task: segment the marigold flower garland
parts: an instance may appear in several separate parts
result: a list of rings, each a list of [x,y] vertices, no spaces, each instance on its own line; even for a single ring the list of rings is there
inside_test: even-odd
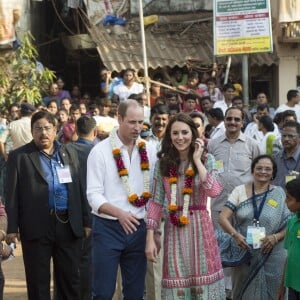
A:
[[[125,166],[122,156],[121,150],[115,146],[115,135],[117,131],[113,130],[110,135],[110,140],[113,148],[112,153],[115,160],[119,176],[120,177],[127,192],[128,197],[128,201],[134,206],[139,207],[145,206],[151,196],[149,184],[149,161],[146,148],[146,143],[141,140],[137,140],[137,144],[140,157],[140,167],[143,173],[144,191],[140,196],[132,192],[129,182],[128,171]]]
[[[190,163],[188,168],[185,172],[184,187],[182,191],[184,203],[183,202],[182,214],[179,218],[176,212],[180,210],[177,204],[176,205],[177,185],[178,177],[176,167],[171,167],[169,171],[169,181],[171,189],[171,200],[170,205],[168,205],[169,214],[171,223],[176,226],[183,226],[189,224],[188,213],[189,205],[191,196],[193,191],[192,186],[193,180],[195,173]]]

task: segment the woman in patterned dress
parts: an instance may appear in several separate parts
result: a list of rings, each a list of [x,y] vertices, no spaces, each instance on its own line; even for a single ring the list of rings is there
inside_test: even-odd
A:
[[[155,242],[155,237],[163,209],[167,209],[167,220],[165,225],[164,252],[163,258],[162,299],[167,300],[208,299],[206,300],[225,299],[225,290],[223,278],[223,274],[218,247],[215,238],[212,223],[206,208],[207,197],[215,197],[221,192],[222,187],[217,179],[217,173],[214,159],[212,155],[203,153],[204,143],[198,136],[197,129],[192,119],[187,114],[179,113],[168,123],[161,150],[158,154],[159,160],[155,168],[153,188],[153,198],[150,202],[148,209],[147,222],[147,231],[146,254],[149,261],[155,261],[159,247]]]

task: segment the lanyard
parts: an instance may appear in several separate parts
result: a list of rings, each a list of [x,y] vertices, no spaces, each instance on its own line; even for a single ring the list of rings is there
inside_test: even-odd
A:
[[[259,218],[263,208],[264,204],[266,200],[267,195],[269,191],[269,184],[267,190],[264,194],[263,198],[259,206],[259,208],[257,207],[255,191],[254,190],[254,182],[252,185],[252,201],[254,213],[254,217],[253,221],[254,225],[259,226]]]

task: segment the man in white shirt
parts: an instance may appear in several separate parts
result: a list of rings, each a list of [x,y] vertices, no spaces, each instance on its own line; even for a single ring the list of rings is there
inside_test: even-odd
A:
[[[275,116],[278,113],[288,110],[294,110],[297,116],[297,121],[300,122],[300,107],[299,103],[300,99],[300,94],[298,90],[289,90],[287,93],[287,103],[285,104],[280,105],[275,112]]]
[[[165,133],[170,117],[170,111],[168,106],[163,104],[155,104],[151,109],[151,114],[150,118],[152,127],[151,128],[151,132],[149,138],[149,144],[155,148],[157,152],[161,150],[161,143]],[[149,261],[147,262],[146,285],[146,300],[161,300],[161,289],[162,269],[163,253],[164,249],[163,244],[159,252],[155,263]],[[161,223],[159,228],[161,235],[161,241],[164,237],[164,222],[165,218],[162,218]]]
[[[134,100],[128,100],[120,103],[118,111],[119,128],[111,133],[109,137],[96,145],[92,150],[88,158],[87,167],[87,198],[92,209],[93,219],[92,253],[93,271],[93,278],[92,287],[94,300],[111,300],[115,289],[118,264],[121,268],[123,283],[123,299],[138,300],[143,299],[146,265],[145,249],[146,235],[146,228],[144,220],[145,214],[145,205],[149,196],[150,182],[156,158],[156,151],[139,138],[143,125],[143,109],[139,103]]]
[[[9,126],[9,134],[11,137],[12,142],[13,146],[13,150],[18,148],[32,141],[33,137],[32,138],[31,127],[31,117],[34,112],[35,112],[36,108],[32,105],[28,103],[22,103],[21,106],[20,110],[21,118],[10,123]]]
[[[209,122],[213,127],[209,137],[210,139],[214,139],[224,134],[225,133],[224,116],[222,110],[219,108],[213,108],[207,112],[207,117]]]
[[[258,124],[254,123],[253,125],[251,121],[251,123],[249,123],[245,130],[244,134],[256,140],[260,144],[261,144],[264,138],[264,136],[262,132],[258,129]],[[270,116],[269,106],[266,104],[261,104],[257,106],[257,114],[256,116],[258,120],[263,116]],[[274,129],[272,132],[276,137],[276,138],[280,137],[280,133],[278,127],[276,123],[273,123],[274,127]]]
[[[223,100],[215,102],[214,106],[212,107],[217,108],[221,108],[223,112],[224,116],[225,114],[227,109],[232,106],[232,100],[235,95],[235,88],[233,84],[229,83],[228,83],[224,85],[223,90],[223,96],[224,96]]]

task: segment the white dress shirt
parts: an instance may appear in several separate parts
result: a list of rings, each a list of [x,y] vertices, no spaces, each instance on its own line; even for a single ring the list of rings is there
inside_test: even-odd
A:
[[[111,219],[115,219],[114,217],[104,214],[99,214],[98,210],[104,203],[109,203],[127,212],[131,212],[141,219],[145,217],[145,207],[136,207],[129,203],[128,196],[122,181],[118,174],[115,160],[112,154],[112,147],[110,139],[109,137],[96,145],[90,152],[87,163],[87,195],[88,201],[92,209],[92,213],[101,217]],[[134,148],[130,159],[126,146],[121,141],[116,133],[113,133],[116,135],[115,139],[116,147],[121,149],[122,156],[125,166],[128,171],[128,179],[132,192],[141,195],[144,191],[143,173],[140,167],[140,157],[137,146]],[[145,142],[150,166],[150,175],[149,173],[150,182],[153,177],[153,172],[156,159],[156,150]],[[150,183],[150,193],[151,191],[151,181]]]
[[[213,130],[210,135],[210,139],[213,139],[218,137],[224,134],[226,130],[225,128],[224,121],[222,121],[222,122],[217,125],[219,126],[216,126]]]
[[[127,100],[130,95],[132,94],[136,94],[143,93],[144,89],[144,87],[142,84],[135,82],[134,82],[132,86],[129,88],[123,83],[121,83],[113,88],[113,93],[117,95],[119,97],[119,101],[121,102]]]
[[[228,105],[225,101],[224,98],[223,100],[215,102],[213,108],[220,108],[223,112],[224,117],[226,112],[226,111],[228,108],[232,106],[232,104]]]

